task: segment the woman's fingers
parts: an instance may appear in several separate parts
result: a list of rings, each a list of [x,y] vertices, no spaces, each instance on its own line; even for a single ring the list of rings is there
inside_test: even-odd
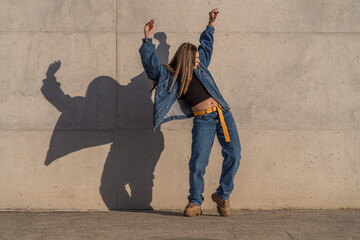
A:
[[[153,19],[149,22],[149,26],[150,30],[152,30],[154,26],[154,19]]]
[[[154,23],[154,19],[150,20],[147,24],[153,24]]]
[[[210,13],[212,15],[217,15],[219,13],[218,8],[213,9]]]
[[[152,19],[152,20],[147,23],[146,23],[145,27],[149,27],[149,29],[152,29],[154,25],[154,19]]]

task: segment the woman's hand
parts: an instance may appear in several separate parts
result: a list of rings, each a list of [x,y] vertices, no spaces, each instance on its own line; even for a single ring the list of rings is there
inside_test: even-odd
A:
[[[154,19],[153,19],[147,23],[144,28],[145,39],[146,38],[151,38],[154,30]]]
[[[219,8],[217,8],[213,9],[210,13],[209,11],[209,24],[210,26],[214,26],[214,23],[217,17],[217,15],[219,12],[217,9]]]

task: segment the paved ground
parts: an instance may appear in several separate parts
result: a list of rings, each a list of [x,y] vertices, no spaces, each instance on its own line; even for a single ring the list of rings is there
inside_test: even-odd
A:
[[[218,216],[214,210],[204,210],[204,215],[195,217],[183,217],[180,211],[120,211],[98,212],[21,212],[17,211],[7,212],[0,212],[0,239],[134,239],[190,239],[194,240],[215,239],[324,239],[360,239],[360,210],[287,210],[265,211],[232,211],[232,216],[226,218]]]

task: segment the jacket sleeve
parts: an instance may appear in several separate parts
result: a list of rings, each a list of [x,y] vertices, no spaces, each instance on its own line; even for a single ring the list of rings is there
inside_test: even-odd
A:
[[[139,50],[141,58],[141,61],[148,78],[154,81],[158,82],[160,76],[165,67],[162,64],[156,54],[155,46],[152,42],[152,38],[143,38],[142,40],[143,42]]]
[[[199,57],[200,63],[206,67],[206,68],[209,66],[213,50],[213,46],[214,40],[213,34],[215,30],[216,29],[212,26],[207,25],[205,30],[201,33],[199,43],[200,41],[200,45],[198,47]]]

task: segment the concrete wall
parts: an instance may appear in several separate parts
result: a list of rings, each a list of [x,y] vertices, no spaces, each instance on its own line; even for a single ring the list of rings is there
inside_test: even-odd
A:
[[[356,0],[258,0],[205,1],[125,0],[0,0],[0,70],[1,74],[0,103],[0,209],[109,209],[132,208],[181,209],[187,204],[188,186],[188,162],[190,155],[192,119],[164,123],[155,133],[152,128],[153,96],[148,94],[151,84],[143,71],[138,50],[140,46],[144,23],[155,17],[155,30],[154,41],[158,47],[157,52],[163,62],[167,62],[182,42],[189,41],[198,44],[199,35],[206,26],[210,9],[218,7],[220,12],[216,23],[214,53],[209,67],[236,120],[242,146],[242,157],[231,200],[231,207],[235,209],[320,208],[360,208],[360,56],[360,2]],[[205,178],[204,208],[215,208],[209,196],[217,188],[222,160],[220,144],[215,140]],[[61,67],[56,76],[61,88],[43,82],[48,66],[56,60],[61,60]]]

